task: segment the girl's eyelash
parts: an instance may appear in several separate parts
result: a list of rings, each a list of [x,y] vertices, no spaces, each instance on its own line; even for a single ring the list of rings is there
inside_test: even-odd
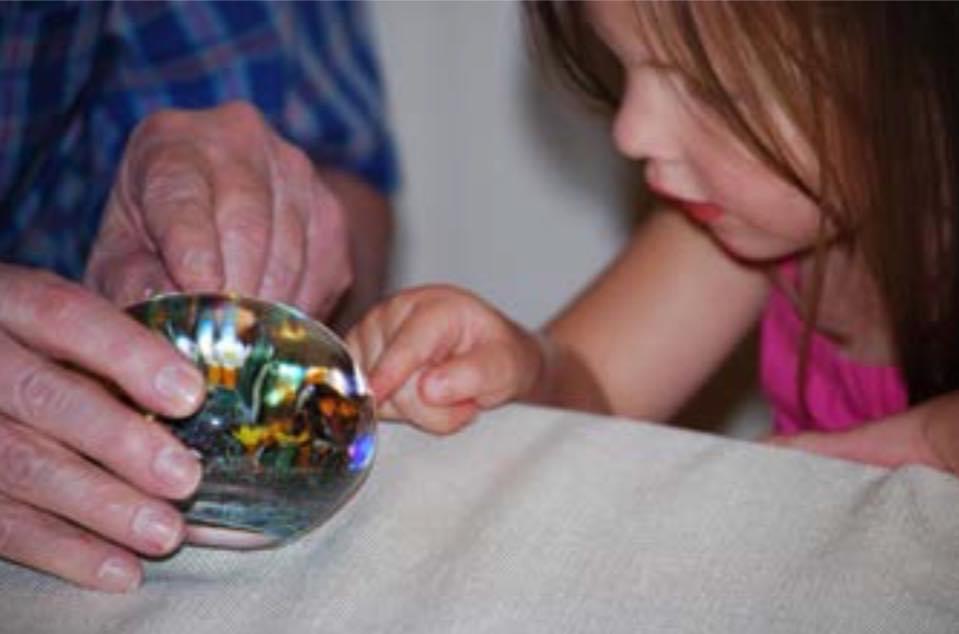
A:
[[[716,104],[719,100],[719,96],[715,91],[708,88],[700,81],[685,77],[681,78],[682,84],[686,91],[695,98],[708,104]]]
[[[720,91],[709,87],[702,81],[696,77],[691,75],[675,64],[664,60],[646,59],[636,65],[660,73],[671,78],[683,93],[687,95],[702,105],[714,110],[720,105],[730,101],[737,105],[744,104],[744,99],[741,94],[724,90]],[[627,65],[620,63],[621,68],[625,72]]]
[[[709,106],[714,107],[719,104],[724,103],[731,102],[737,105],[742,105],[745,101],[742,95],[739,93],[727,90],[722,87],[717,88],[709,87],[703,82],[682,72],[678,72],[679,79],[685,91],[691,96]]]
[[[718,100],[716,93],[706,87],[704,83],[684,72],[675,66],[663,64],[653,67],[657,70],[667,75],[672,83],[674,83],[680,92],[706,105],[715,105]]]

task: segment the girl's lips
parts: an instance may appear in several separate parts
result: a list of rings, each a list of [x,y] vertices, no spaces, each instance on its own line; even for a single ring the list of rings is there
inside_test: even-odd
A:
[[[681,198],[659,189],[657,187],[650,185],[650,189],[655,195],[671,205],[676,207],[698,222],[706,224],[714,222],[724,215],[723,207],[707,202],[693,201]]]
[[[724,210],[720,207],[714,204],[683,201],[679,200],[677,203],[681,209],[694,219],[702,223],[710,223],[716,221],[724,214]]]

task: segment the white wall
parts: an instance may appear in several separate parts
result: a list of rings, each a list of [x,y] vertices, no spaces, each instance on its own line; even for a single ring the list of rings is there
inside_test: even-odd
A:
[[[615,157],[607,140],[606,124],[586,115],[572,97],[561,98],[546,89],[529,62],[524,47],[520,6],[505,2],[381,2],[373,5],[380,54],[392,108],[392,117],[404,171],[404,187],[398,203],[400,227],[394,287],[443,280],[472,288],[527,325],[539,325],[610,259],[623,239],[623,163]]]
[[[392,119],[404,172],[404,186],[398,201],[399,234],[394,265],[394,288],[429,282],[453,282],[478,293],[524,324],[537,327],[563,305],[612,258],[628,234],[632,204],[629,166],[615,155],[608,138],[607,123],[587,114],[573,97],[547,85],[527,57],[520,6],[511,2],[379,2],[371,6],[380,57],[391,103]],[[719,381],[712,384],[680,418],[688,424],[724,427],[736,435],[752,436],[765,427],[766,411],[753,396],[753,346],[744,348]]]

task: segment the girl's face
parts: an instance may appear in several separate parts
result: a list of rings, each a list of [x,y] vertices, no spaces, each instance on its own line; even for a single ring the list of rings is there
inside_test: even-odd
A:
[[[633,4],[628,2],[593,2],[588,10],[593,27],[623,67],[624,85],[612,132],[615,144],[624,156],[645,161],[645,180],[652,191],[700,223],[731,253],[746,260],[765,261],[790,256],[813,246],[817,238],[822,213],[814,202],[755,158],[702,99],[697,97],[679,72],[654,61],[638,36]],[[813,170],[810,154],[784,116],[775,117],[782,123],[780,132],[804,165]]]

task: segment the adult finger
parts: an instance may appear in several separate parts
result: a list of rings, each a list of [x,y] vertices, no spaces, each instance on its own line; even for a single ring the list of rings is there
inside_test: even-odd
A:
[[[257,295],[261,287],[273,233],[273,196],[268,179],[251,164],[244,161],[224,162],[218,167],[214,180],[216,207],[215,214],[224,270],[224,290],[249,295]]]
[[[283,302],[307,311],[309,307],[296,304],[306,261],[306,233],[305,226],[296,210],[291,206],[280,202],[281,208],[274,212],[270,247],[258,295],[267,300]]]
[[[225,275],[216,220],[214,216],[215,192],[213,188],[214,166],[192,143],[182,141],[170,143],[159,143],[138,155],[136,166],[130,169],[131,179],[132,202],[139,207],[139,215],[151,240],[158,250],[169,276],[180,289],[191,291],[218,291],[223,289]]]
[[[195,489],[201,474],[201,468],[196,458],[159,424],[152,422],[121,404],[97,382],[41,358],[7,337],[0,335],[0,354],[5,361],[0,366],[0,412],[48,437],[56,439],[103,465],[145,491],[166,497],[185,497]]]
[[[106,540],[98,538],[64,520],[45,513],[0,494],[0,557],[42,571],[50,573],[82,586],[108,592],[130,592],[140,585],[142,578],[142,566],[135,556]]]
[[[177,291],[178,287],[168,275],[165,267],[157,254],[148,251],[138,250],[98,261],[97,269],[91,269],[87,276],[87,283],[118,306],[123,307],[148,299],[156,294]]]
[[[181,417],[192,413],[199,405],[205,394],[204,380],[198,369],[162,337],[149,331],[104,299],[81,287],[44,272],[0,265],[0,328],[42,354],[64,360],[116,383],[137,402],[150,410],[173,417]],[[5,358],[0,357],[0,365],[11,367]]]
[[[125,197],[120,186],[111,193],[104,220],[91,250],[84,278],[85,284],[105,296],[117,305],[122,306],[138,301],[156,293],[175,289],[159,256],[151,250],[151,245],[138,231],[127,212],[129,206],[122,202]]]
[[[0,417],[0,493],[36,508],[51,512],[110,540],[148,555],[161,555],[169,553],[182,542],[185,532],[182,516],[169,504],[152,499],[40,434],[5,417]]]
[[[303,280],[296,303],[309,313],[320,319],[328,318],[343,294],[353,283],[355,273],[352,268],[351,241],[342,205],[330,189],[317,178],[313,177],[309,191],[309,198],[306,203],[307,233],[306,261]]]
[[[269,251],[259,293],[262,298],[291,304],[306,312],[310,312],[311,306],[298,303],[307,263],[307,223],[305,217],[309,200],[307,190],[313,178],[313,166],[301,152],[281,141],[275,141],[270,145],[276,159],[270,163],[271,180],[274,184],[273,191],[272,219],[273,227]]]

